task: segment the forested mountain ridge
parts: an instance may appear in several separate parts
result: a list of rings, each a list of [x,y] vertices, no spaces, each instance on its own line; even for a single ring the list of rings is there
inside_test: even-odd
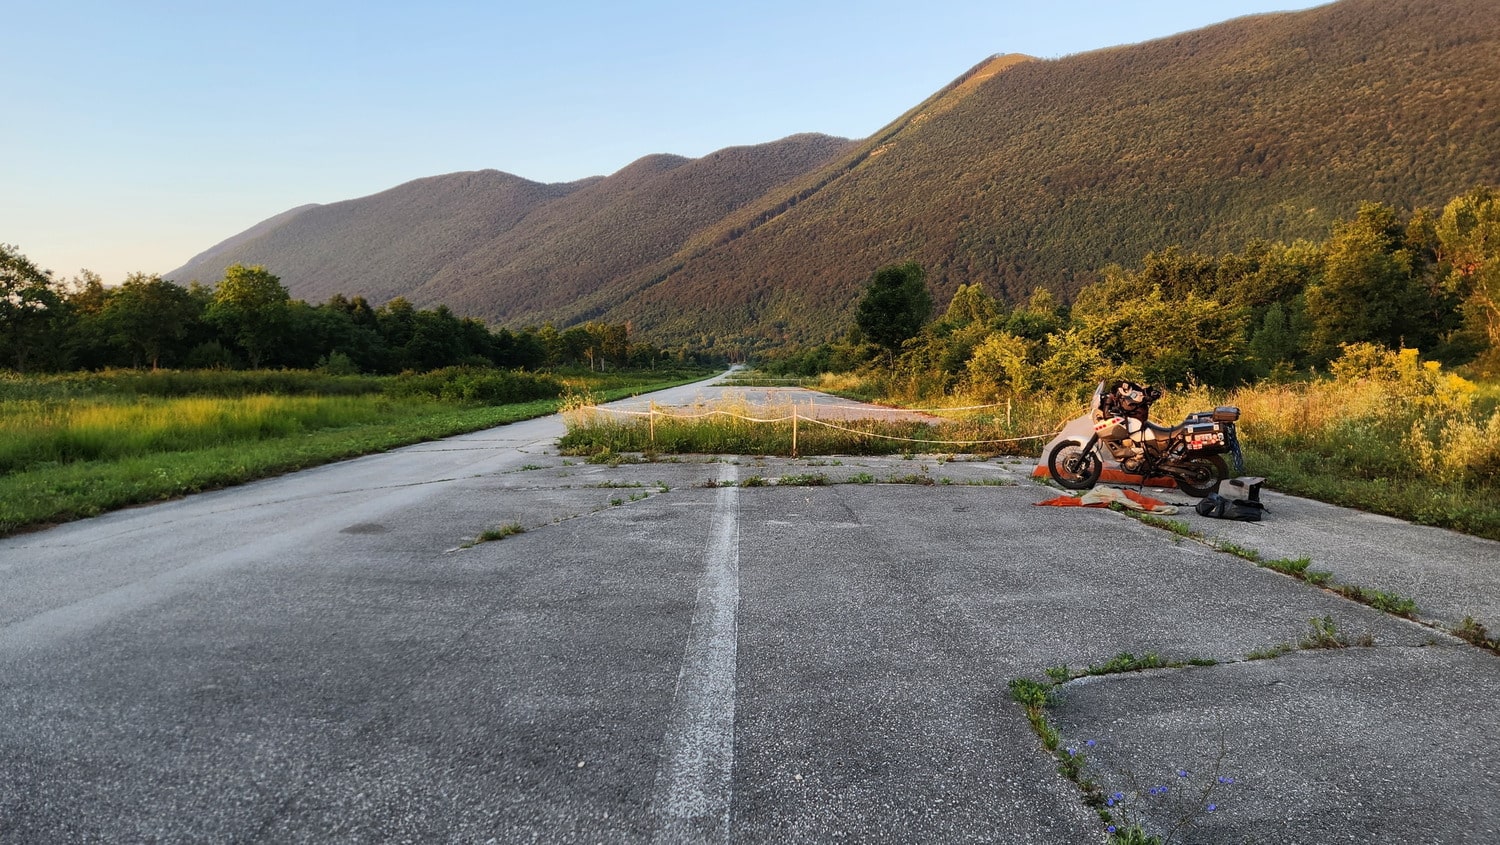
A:
[[[698,159],[662,155],[648,156],[570,196],[535,210],[521,225],[450,264],[414,292],[414,302],[445,302],[457,310],[508,323],[530,324],[549,319],[568,324],[597,316],[632,294],[630,271],[655,265],[676,253],[689,239],[785,182],[841,154],[851,146],[850,140],[805,133],[767,144],[723,149]]]
[[[511,229],[537,207],[594,183],[597,179],[547,186],[494,170],[450,174],[414,180],[371,196],[324,205],[313,205],[279,215],[200,254],[167,277],[183,283],[194,280],[212,283],[232,264],[264,264],[283,276],[296,297],[319,302],[337,293],[359,294],[376,303],[410,294],[414,286],[438,273],[448,263]]]
[[[708,162],[651,157],[607,179],[552,188],[561,194],[539,201],[513,226],[458,251],[427,276],[410,260],[403,293],[419,304],[446,302],[458,312],[509,323],[598,318],[625,323],[661,341],[719,342],[742,348],[825,339],[846,328],[860,290],[875,268],[908,259],[923,264],[940,302],[960,284],[976,282],[1014,302],[1039,285],[1069,296],[1111,262],[1132,263],[1168,245],[1212,253],[1239,248],[1252,239],[1325,238],[1333,221],[1350,217],[1364,199],[1402,206],[1439,205],[1476,184],[1500,184],[1500,11],[1493,0],[1342,0],[1309,11],[1249,17],[1159,40],[1044,61],[1006,55],[986,61],[870,138],[856,143],[803,135],[798,157],[732,194],[736,203],[703,201],[704,178],[686,178]],[[295,260],[268,245],[323,207],[308,210],[219,260],[261,263],[282,276],[295,295],[311,299],[333,292],[304,270],[316,265],[314,250]],[[335,289],[380,300],[395,294],[348,272]],[[743,181],[785,150],[763,145],[739,150],[760,163],[737,171]],[[315,246],[330,256],[348,256],[352,228]]]
[[[363,296],[376,304],[401,295],[419,306],[446,304],[461,313],[504,323],[540,322],[633,269],[670,255],[690,236],[779,184],[824,162],[851,145],[844,139],[806,133],[763,145],[725,149],[695,160],[673,155],[648,155],[609,177],[595,177],[570,183],[542,184],[494,170],[458,173],[416,180],[375,195],[280,215],[198,256],[167,276],[179,282],[216,280],[229,264],[260,264],[275,271],[295,297],[317,303],[336,293]]]
[[[623,303],[609,317],[652,328],[665,337],[707,335],[755,342],[821,339],[849,325],[854,303],[873,268],[910,259],[924,265],[940,302],[962,283],[979,282],[1015,303],[1036,285],[1071,295],[1110,262],[1135,263],[1150,251],[1173,245],[1212,253],[1237,248],[1252,239],[1325,238],[1332,221],[1352,216],[1362,200],[1437,207],[1474,184],[1500,181],[1500,7],[1488,0],[1346,0],[1310,11],[1246,18],[1166,39],[1048,61],[1018,63],[986,79],[940,114],[908,123],[869,158],[765,227],[685,265],[646,294]],[[713,290],[716,307],[691,314],[680,304],[703,301]]]

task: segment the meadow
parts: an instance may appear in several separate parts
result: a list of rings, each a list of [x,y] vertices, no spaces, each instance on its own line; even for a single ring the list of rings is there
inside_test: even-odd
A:
[[[109,372],[32,377],[0,376],[0,536],[115,509],[226,486],[311,466],[552,413],[572,394],[611,399],[703,378],[704,371],[665,371],[638,373],[530,375],[483,368],[452,368],[431,373],[390,376],[332,376],[300,371]]]

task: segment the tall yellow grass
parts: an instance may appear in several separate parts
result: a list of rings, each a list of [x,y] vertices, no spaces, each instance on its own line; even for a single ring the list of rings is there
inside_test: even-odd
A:
[[[0,472],[10,472],[39,464],[75,462],[198,448],[235,442],[289,436],[300,432],[375,420],[391,401],[381,397],[335,397],[262,395],[236,398],[198,398],[82,399],[62,401],[32,400],[0,402]]]

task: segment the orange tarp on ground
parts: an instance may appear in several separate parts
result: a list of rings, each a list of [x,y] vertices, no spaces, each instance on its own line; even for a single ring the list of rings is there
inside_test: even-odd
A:
[[[1065,495],[1034,504],[1041,506],[1108,508],[1111,504],[1118,504],[1135,509],[1155,513],[1176,513],[1176,509],[1159,500],[1130,490],[1108,487],[1097,487],[1079,496]],[[1121,501],[1122,494],[1126,501]]]

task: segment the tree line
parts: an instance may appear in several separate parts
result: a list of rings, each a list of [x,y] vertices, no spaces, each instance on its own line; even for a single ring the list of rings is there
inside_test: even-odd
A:
[[[856,324],[842,341],[786,354],[765,363],[772,370],[804,375],[882,365],[911,396],[959,392],[996,399],[1041,390],[1065,394],[1087,389],[1104,377],[1129,377],[1167,385],[1192,381],[1219,386],[1290,377],[1326,365],[1355,343],[1420,350],[1426,358],[1450,365],[1465,364],[1480,375],[1500,375],[1500,189],[1479,186],[1451,200],[1441,211],[1425,207],[1404,212],[1384,203],[1363,203],[1354,218],[1334,223],[1326,241],[1253,242],[1239,251],[1211,257],[1174,248],[1148,254],[1139,268],[1110,265],[1066,307],[1044,288],[1012,306],[977,284],[960,284],[943,315],[935,320],[922,266],[911,263],[884,268],[873,275],[856,312]]]
[[[592,322],[559,330],[550,324],[521,330],[491,329],[476,319],[458,317],[446,306],[420,310],[401,297],[375,307],[362,297],[338,295],[316,305],[293,299],[279,278],[261,266],[232,265],[215,285],[180,286],[157,275],[132,274],[119,286],[106,286],[98,275],[87,271],[66,282],[39,268],[14,247],[0,243],[0,367],[25,373],[116,368],[268,368],[319,369],[340,374],[427,371],[460,364],[525,369],[587,365],[591,369],[647,368],[670,362],[698,361],[698,356],[686,347],[671,351],[632,338],[628,325]]]

